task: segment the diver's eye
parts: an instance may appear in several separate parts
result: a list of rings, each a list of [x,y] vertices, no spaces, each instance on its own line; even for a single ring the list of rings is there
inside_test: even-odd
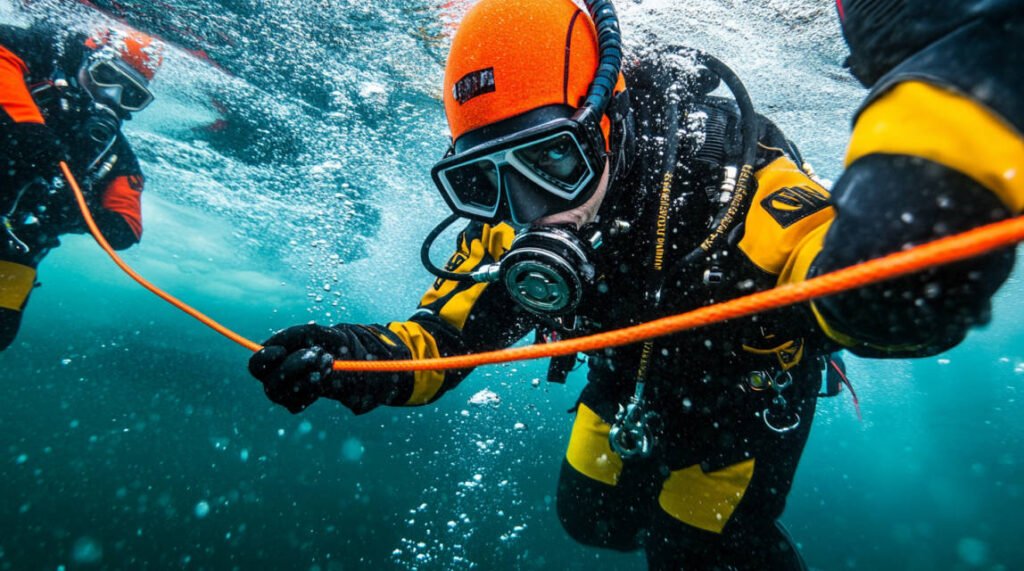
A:
[[[545,154],[545,158],[550,161],[559,161],[566,157],[570,150],[569,144],[563,141],[546,149]]]

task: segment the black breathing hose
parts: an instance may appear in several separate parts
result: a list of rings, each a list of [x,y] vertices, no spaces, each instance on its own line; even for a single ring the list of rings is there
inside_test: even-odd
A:
[[[743,164],[752,164],[756,160],[757,144],[758,140],[756,115],[753,104],[748,92],[739,77],[725,64],[717,58],[709,54],[697,51],[695,61],[704,66],[721,78],[732,93],[739,107],[741,116],[741,132],[744,144],[742,159]]]
[[[586,0],[585,4],[596,29],[598,42],[599,64],[583,106],[592,108],[600,116],[604,114],[612,98],[621,68],[623,54],[621,36],[616,12],[611,0]]]
[[[477,281],[468,273],[457,273],[445,270],[434,265],[430,258],[430,249],[440,234],[461,217],[457,214],[451,214],[435,227],[426,237],[421,247],[421,261],[425,268],[432,274],[443,279],[468,282]]]
[[[741,217],[753,174],[754,164],[756,160],[758,144],[758,122],[751,98],[739,77],[722,61],[709,54],[697,51],[695,59],[697,63],[705,66],[712,72],[719,76],[733,94],[740,111],[740,125],[743,142],[742,164],[731,200],[718,211],[711,224],[711,232],[698,248],[689,253],[685,259],[687,263],[696,263],[705,258],[725,236],[729,234],[731,229]]]

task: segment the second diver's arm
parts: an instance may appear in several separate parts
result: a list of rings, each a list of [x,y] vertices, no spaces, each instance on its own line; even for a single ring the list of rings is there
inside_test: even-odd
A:
[[[906,82],[884,95],[862,113],[855,127],[847,160],[848,168],[833,189],[836,216],[808,273],[822,274],[992,222],[1018,215],[1024,210],[1024,142],[1019,133],[989,109],[957,93],[921,82]],[[862,356],[924,356],[941,352],[961,342],[970,326],[987,322],[991,297],[1009,275],[1014,261],[1014,250],[1007,249],[989,255],[924,271],[915,275],[815,301],[812,306],[819,324],[831,338]]]

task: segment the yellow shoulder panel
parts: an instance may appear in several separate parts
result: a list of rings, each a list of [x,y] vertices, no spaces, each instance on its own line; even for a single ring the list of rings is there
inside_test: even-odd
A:
[[[794,253],[787,261],[778,277],[777,285],[802,282],[806,280],[811,265],[823,247],[827,233],[832,224],[832,219],[811,230],[794,248]]]
[[[780,274],[798,245],[815,229],[833,219],[834,211],[828,203],[830,196],[829,192],[800,169],[787,157],[783,156],[769,164],[756,173],[758,186],[746,219],[744,236],[738,246],[750,260],[764,271],[774,275]]]
[[[1015,213],[1021,213],[1024,208],[1024,141],[1018,133],[996,114],[980,104],[962,95],[922,82],[912,81],[898,85],[863,111],[855,126],[846,160],[847,165],[869,154],[891,154],[916,156],[938,163],[967,175],[993,192]]]

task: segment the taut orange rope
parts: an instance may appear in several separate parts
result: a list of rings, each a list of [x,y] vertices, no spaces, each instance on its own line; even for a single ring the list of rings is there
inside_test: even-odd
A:
[[[383,361],[335,361],[333,369],[341,371],[408,371],[453,369],[564,355],[629,344],[657,337],[771,310],[865,286],[929,268],[974,257],[1024,241],[1024,217],[1018,217],[982,227],[801,282],[782,286],[729,301],[627,328],[558,342],[438,359]],[[80,188],[67,165],[61,161],[60,167],[74,194],[90,232],[99,244],[122,270],[145,288],[229,339],[251,351],[261,350],[260,345],[237,334],[155,286],[133,270],[120,258],[101,234],[92,217]]]
[[[100,231],[93,218],[78,183],[65,162],[61,160],[60,167],[75,196],[76,200],[91,234],[101,247],[123,271],[142,286],[179,309],[236,343],[254,352],[260,350],[262,346],[236,333],[220,324],[204,314],[165,292],[141,276],[125,263],[109,244]]]
[[[857,288],[935,266],[974,257],[1024,240],[1024,217],[1018,217],[942,239],[905,251],[886,256],[795,284],[789,284],[722,303],[631,327],[558,342],[453,357],[405,361],[335,361],[333,369],[347,371],[405,371],[468,368],[483,365],[564,355],[623,345],[779,308]]]

